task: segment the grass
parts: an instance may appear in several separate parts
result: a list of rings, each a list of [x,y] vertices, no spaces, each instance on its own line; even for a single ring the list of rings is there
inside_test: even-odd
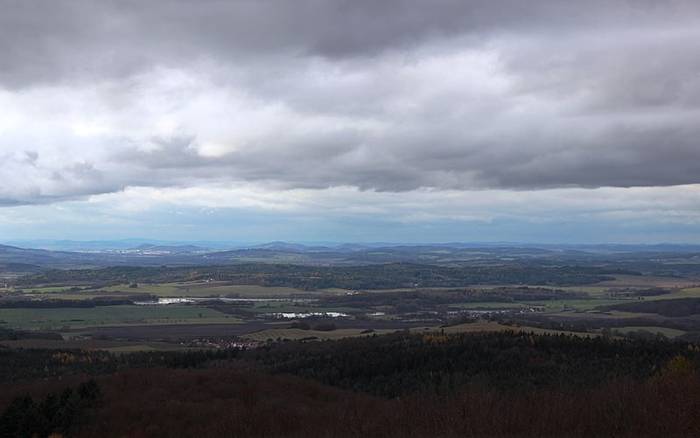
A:
[[[189,305],[169,305],[167,306],[103,306],[91,308],[52,308],[44,309],[32,308],[0,309],[0,321],[4,322],[0,326],[10,328],[32,330],[60,330],[101,326],[164,324],[180,324],[235,323],[240,321],[235,318],[209,308]]]
[[[117,299],[124,298],[125,295],[120,293],[101,293],[98,291],[75,292],[71,291],[66,293],[60,292],[52,292],[49,297],[47,293],[25,293],[25,296],[43,299],[62,300],[88,300],[98,298],[113,298]]]
[[[314,296],[332,294],[336,295],[345,293],[345,290],[335,289],[309,291],[288,287],[267,287],[255,285],[230,285],[220,282],[185,282],[181,283],[145,284],[139,284],[137,288],[131,288],[126,284],[113,286],[101,289],[110,292],[120,292],[132,294],[150,294],[162,297],[210,297],[233,296],[248,298],[283,297],[303,295]]]
[[[568,312],[550,313],[549,315],[573,319],[597,320],[614,319],[622,319],[637,318],[652,315],[647,313],[622,312],[620,311],[607,311],[605,312]]]
[[[649,276],[621,275],[617,275],[614,280],[601,282],[589,285],[571,286],[531,285],[526,285],[535,288],[556,289],[574,292],[584,292],[588,294],[593,298],[606,298],[611,290],[622,289],[646,289],[655,287],[670,288],[686,288],[696,285],[697,281],[687,279],[671,277]],[[486,290],[501,287],[519,287],[524,285],[501,284],[503,285],[488,285],[474,286],[480,289]],[[700,297],[700,288],[694,288],[699,290],[698,295]]]
[[[594,309],[599,306],[603,306],[623,303],[630,301],[625,299],[618,299],[592,298],[590,299],[576,299],[554,300],[537,301],[529,302],[529,304],[543,306],[547,312],[559,312],[568,310],[585,311],[589,311]]]
[[[45,294],[50,293],[57,293],[67,291],[71,288],[70,287],[62,286],[46,286],[44,287],[35,287],[24,289],[25,294],[26,293]]]
[[[290,287],[267,287],[255,285],[232,285],[221,282],[212,282],[198,281],[196,282],[186,282],[151,284],[140,283],[137,287],[132,288],[127,284],[122,284],[106,287],[96,290],[91,289],[83,290],[71,290],[70,286],[40,286],[23,289],[24,293],[29,296],[39,296],[43,298],[81,300],[99,297],[120,297],[128,295],[147,294],[159,297],[193,297],[197,298],[218,297],[263,298],[300,296],[313,297],[346,294],[346,290],[334,288],[315,291],[307,291]]]
[[[287,301],[276,301],[274,302],[257,302],[251,307],[244,309],[257,313],[269,313],[292,312],[300,313],[321,312],[335,312],[348,313],[361,312],[363,309],[350,307],[332,306],[320,306],[316,303],[294,303]]]

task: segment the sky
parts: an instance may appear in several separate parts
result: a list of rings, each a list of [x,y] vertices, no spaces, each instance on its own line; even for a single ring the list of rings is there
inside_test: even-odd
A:
[[[700,243],[700,2],[693,0],[589,0],[583,3],[554,0],[296,0],[184,1],[0,0],[0,240],[146,238],[172,240],[394,242],[501,241],[558,243]]]

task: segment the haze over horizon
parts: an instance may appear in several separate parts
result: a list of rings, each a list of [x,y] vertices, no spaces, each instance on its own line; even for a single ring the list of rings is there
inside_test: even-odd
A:
[[[653,1],[594,0],[584,3],[554,1],[353,1],[119,2],[7,0],[0,15],[0,242],[23,240],[112,240],[138,237],[169,241],[214,241],[375,242],[700,243],[700,3],[691,0]]]

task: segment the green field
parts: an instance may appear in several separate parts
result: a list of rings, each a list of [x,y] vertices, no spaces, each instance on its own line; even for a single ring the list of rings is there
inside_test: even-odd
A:
[[[40,294],[55,293],[68,292],[69,287],[61,286],[42,286],[40,287],[34,287],[24,290],[25,293]]]
[[[187,324],[236,323],[240,321],[236,318],[206,307],[182,305],[169,305],[167,306],[102,306],[90,308],[18,308],[0,309],[0,327],[33,330],[65,330],[69,329],[102,326],[161,324]]]
[[[637,318],[651,315],[650,314],[629,312],[613,311],[600,312],[590,311],[586,312],[582,311],[571,311],[569,312],[548,313],[548,315],[565,318],[594,321],[597,320],[622,319]]]
[[[132,294],[150,294],[162,297],[219,297],[234,296],[246,298],[284,297],[304,295],[308,296],[346,293],[339,289],[312,291],[306,291],[289,287],[268,287],[253,285],[231,285],[215,282],[184,282],[182,283],[144,284],[140,284],[135,288],[131,288],[126,284],[113,286],[101,289],[108,292],[116,292]]]
[[[576,299],[558,300],[536,301],[531,302],[531,304],[540,305],[544,307],[547,312],[559,312],[568,310],[585,311],[590,311],[600,306],[604,306],[623,303],[629,301],[629,299],[611,299],[600,298],[596,299]]]
[[[101,297],[121,297],[129,295],[141,295],[146,294],[161,297],[191,297],[198,298],[221,297],[260,298],[304,296],[302,297],[313,297],[344,294],[348,291],[341,289],[325,289],[313,291],[307,291],[290,287],[269,287],[254,285],[232,285],[220,282],[209,282],[199,281],[195,282],[161,283],[157,284],[138,284],[137,287],[132,287],[128,284],[122,284],[96,289],[73,289],[69,286],[37,286],[25,288],[22,292],[28,296],[35,296],[44,298],[77,300]],[[0,289],[0,291],[10,292],[10,290]]]

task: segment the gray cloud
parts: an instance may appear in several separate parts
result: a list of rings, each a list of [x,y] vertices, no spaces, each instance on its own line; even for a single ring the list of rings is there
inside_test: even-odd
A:
[[[350,186],[381,191],[407,191],[424,187],[463,190],[493,188],[528,190],[559,187],[654,186],[700,183],[700,49],[700,3],[693,1],[530,1],[274,1],[196,2],[177,1],[123,2],[64,1],[42,2],[5,0],[0,18],[0,89],[17,112],[37,118],[0,129],[0,204],[45,202],[119,190],[129,186],[188,186],[211,182],[253,182],[281,188],[318,188]]]
[[[182,0],[118,1],[61,0],[53,2],[4,0],[0,24],[0,80],[8,86],[28,85],[37,81],[50,82],[63,78],[128,75],[159,64],[176,65],[199,57],[234,63],[256,59],[276,63],[275,57],[285,54],[296,56],[320,56],[334,58],[373,56],[390,49],[405,49],[433,40],[467,35],[476,42],[497,34],[532,34],[550,37],[573,31],[603,32],[607,29],[648,29],[695,24],[700,6],[692,0],[659,1],[593,0],[582,4],[552,0],[525,2],[514,0],[437,0],[429,2],[418,0],[341,0],[328,2],[323,0],[282,1],[256,0],[191,2]]]
[[[197,156],[193,150],[180,144],[164,144],[163,148],[152,153],[135,152],[123,157],[144,176],[131,180],[139,185],[180,184],[192,179],[253,181],[276,184],[284,188],[324,188],[344,185],[383,191],[405,191],[426,187],[461,190],[490,188],[533,189],[564,187],[589,187],[612,186],[621,187],[678,185],[697,182],[700,165],[700,153],[696,139],[700,137],[700,128],[681,127],[662,130],[620,126],[606,131],[587,141],[579,140],[560,149],[553,138],[532,138],[519,140],[512,150],[504,149],[503,144],[470,144],[468,138],[453,137],[457,147],[433,144],[434,137],[416,138],[408,134],[406,138],[380,138],[369,144],[363,144],[360,138],[349,137],[345,152],[339,149],[318,154],[305,150],[295,154],[293,147],[280,148],[287,153],[277,154],[268,151],[251,150],[214,158]],[[403,148],[404,152],[387,153],[375,152],[383,147]],[[549,152],[541,153],[531,147],[529,141]],[[338,147],[338,137],[334,137],[334,145]],[[317,140],[307,139],[305,146]]]

